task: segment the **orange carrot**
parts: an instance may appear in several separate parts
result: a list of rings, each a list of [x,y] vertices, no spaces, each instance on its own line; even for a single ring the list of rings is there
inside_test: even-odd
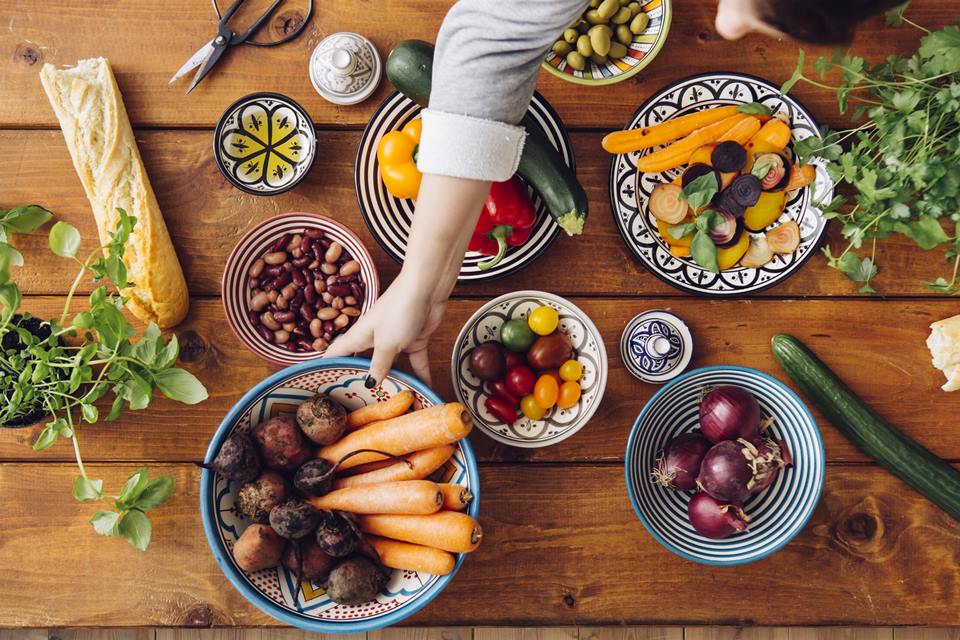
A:
[[[625,153],[657,146],[683,137],[700,128],[722,120],[736,114],[736,104],[699,111],[683,116],[669,119],[661,123],[645,128],[612,132],[604,137],[601,144],[604,150],[613,154]]]
[[[362,531],[369,533],[416,544],[424,544],[452,552],[471,552],[480,544],[483,534],[479,523],[469,515],[455,511],[441,511],[431,515],[370,515],[360,517],[360,527]]]
[[[359,408],[349,413],[347,419],[348,430],[355,430],[374,422],[397,417],[407,412],[413,404],[414,400],[413,392],[407,390],[403,390],[384,402],[379,402]]]
[[[452,443],[465,437],[474,426],[469,412],[463,404],[457,402],[438,405],[372,424],[347,435],[335,443],[318,449],[316,456],[335,463],[347,454],[362,449],[374,449],[398,456],[424,449]],[[346,460],[340,465],[340,469],[348,469],[365,463],[383,459],[387,456],[375,453],[361,453]]]
[[[308,498],[313,507],[324,510],[338,510],[360,514],[432,514],[440,509],[444,500],[443,495],[436,483],[423,480],[412,480],[363,485],[334,490],[322,496]]]
[[[412,544],[375,536],[367,536],[366,539],[378,554],[382,565],[387,567],[397,569],[423,572],[435,575],[447,575],[455,568],[456,560],[451,553],[427,546]]]
[[[755,151],[783,150],[790,142],[792,135],[791,127],[785,122],[778,118],[771,118],[749,139],[746,145],[748,151],[757,150]]]
[[[357,475],[341,478],[335,481],[334,488],[338,489],[347,487],[393,481],[425,479],[444,464],[453,454],[456,448],[454,445],[440,445],[440,446],[416,452],[406,457],[404,461],[395,462],[383,468]]]
[[[812,165],[807,164],[803,165],[795,165],[792,167],[790,177],[787,185],[784,191],[791,191],[805,187],[814,181],[816,176],[816,169]]]
[[[737,114],[700,128],[681,139],[664,148],[640,158],[637,163],[637,170],[644,173],[657,173],[678,167],[687,162],[692,154],[698,147],[716,140],[741,121],[749,117],[745,114]]]
[[[728,141],[734,141],[741,145],[745,145],[761,128],[760,118],[755,117],[749,117],[739,122],[718,139],[719,142]]]
[[[444,495],[444,502],[443,509],[457,511],[464,509],[472,500],[473,496],[467,487],[453,483],[438,483],[439,486]]]
[[[679,258],[685,258],[691,256],[691,251],[689,247],[685,246],[670,245],[670,252],[672,256]]]

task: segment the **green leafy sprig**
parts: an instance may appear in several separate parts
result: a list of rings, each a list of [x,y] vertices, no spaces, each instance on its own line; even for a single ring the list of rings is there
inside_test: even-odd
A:
[[[4,348],[0,350],[0,423],[7,423],[41,413],[50,417],[32,447],[38,451],[51,447],[60,437],[71,439],[80,474],[73,484],[73,496],[79,501],[98,501],[106,508],[97,511],[90,522],[98,534],[123,537],[140,550],[148,546],[152,528],[146,512],[159,506],[172,494],[174,480],[165,476],[151,480],[145,467],[132,474],[117,495],[106,495],[102,480],[91,478],[81,459],[77,429],[82,422],[93,424],[101,418],[97,402],[109,394],[114,394],[106,420],[113,421],[126,409],[137,410],[147,408],[156,389],[171,399],[192,405],[207,398],[206,388],[191,373],[173,366],[180,352],[176,335],[165,342],[157,325],[150,323],[140,338],[121,312],[126,299],[118,292],[130,286],[122,256],[136,221],[119,208],[119,222],[108,243],[81,259],[76,256],[81,244],[80,234],[71,224],[61,221],[54,224],[49,233],[50,248],[56,255],[74,260],[80,266],[59,317],[49,320],[49,336],[40,337],[21,325],[31,317],[25,313],[16,320],[21,301],[19,287],[9,280],[11,262],[0,257],[0,336]],[[78,288],[88,273],[98,285],[89,296],[89,309],[71,315],[71,307]],[[34,230],[49,219],[50,213],[41,214],[36,211],[13,217],[13,229]],[[12,252],[0,249],[0,256],[13,256]],[[108,278],[114,287],[101,283]]]
[[[825,218],[838,220],[847,245],[836,256],[828,246],[823,250],[830,265],[862,285],[861,292],[875,293],[870,281],[880,271],[876,261],[876,242],[896,233],[906,236],[926,251],[945,246],[945,259],[951,264],[947,274],[924,284],[930,289],[949,294],[960,295],[960,79],[960,28],[954,24],[934,32],[912,22],[904,14],[908,2],[887,13],[888,25],[908,24],[924,32],[917,50],[911,57],[889,56],[884,63],[872,66],[859,57],[837,51],[831,58],[821,57],[814,63],[815,77],[804,74],[805,56],[801,49],[794,75],[780,88],[784,94],[800,81],[836,92],[840,113],[849,113],[857,125],[841,131],[821,130],[821,138],[812,137],[796,143],[794,149],[801,163],[814,156],[832,161],[827,169],[836,184],[850,184],[857,193],[852,201],[840,196],[821,204]],[[830,72],[839,76],[839,83],[833,86],[823,81]],[[860,255],[867,244],[870,255]]]

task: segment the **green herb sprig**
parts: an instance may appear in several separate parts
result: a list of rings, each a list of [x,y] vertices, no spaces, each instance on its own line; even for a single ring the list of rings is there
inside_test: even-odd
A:
[[[714,273],[720,272],[717,260],[717,249],[716,245],[710,236],[709,231],[718,223],[716,211],[706,210],[697,215],[693,222],[670,227],[667,231],[675,238],[680,239],[686,237],[693,236],[690,248],[692,258],[696,264]],[[680,198],[687,201],[690,207],[695,210],[700,210],[707,206],[712,201],[719,191],[716,174],[712,171],[696,178],[683,187]]]
[[[835,132],[824,127],[819,138],[811,137],[795,144],[794,149],[801,162],[815,156],[832,161],[827,169],[836,184],[852,185],[857,194],[852,202],[841,196],[821,205],[825,218],[840,221],[847,244],[837,255],[829,247],[823,248],[829,264],[862,285],[861,292],[875,293],[870,281],[880,271],[876,261],[877,241],[896,233],[907,236],[925,251],[945,246],[945,259],[951,264],[948,273],[923,284],[932,290],[947,294],[960,295],[960,27],[953,25],[932,32],[905,17],[906,2],[887,13],[888,25],[908,24],[924,32],[917,50],[911,57],[891,56],[883,63],[872,66],[859,57],[838,51],[831,58],[821,57],[814,63],[815,77],[806,75],[803,49],[792,77],[780,88],[784,95],[799,81],[836,92],[840,113],[850,113],[857,126]],[[839,84],[831,85],[824,82],[828,73],[839,73]],[[869,255],[859,255],[865,244],[869,246]]]
[[[82,259],[76,257],[82,241],[79,233],[71,224],[61,221],[54,224],[49,233],[50,248],[56,255],[74,260],[80,266],[58,318],[50,319],[45,337],[27,329],[29,314],[18,314],[22,297],[17,285],[10,281],[10,267],[23,264],[16,249],[3,249],[6,240],[5,225],[19,231],[34,231],[51,217],[44,208],[17,207],[0,220],[2,239],[0,254],[0,423],[10,423],[40,414],[50,418],[32,447],[38,451],[51,447],[60,437],[71,439],[79,471],[71,492],[77,501],[96,501],[107,507],[96,512],[90,522],[98,534],[123,537],[140,550],[145,550],[150,542],[152,527],[146,512],[163,504],[173,492],[174,480],[165,476],[150,480],[146,467],[132,474],[117,495],[106,495],[102,480],[91,478],[82,461],[77,431],[82,422],[93,424],[101,419],[97,401],[112,393],[113,400],[105,420],[114,421],[126,409],[137,410],[147,408],[156,389],[173,400],[193,405],[207,398],[207,391],[194,375],[174,366],[180,353],[176,335],[165,342],[157,325],[150,323],[140,338],[121,312],[126,300],[119,292],[130,286],[122,256],[136,220],[120,208],[118,225],[109,242]],[[70,315],[77,289],[89,273],[97,284],[109,278],[114,287],[101,284],[89,295],[89,309]]]

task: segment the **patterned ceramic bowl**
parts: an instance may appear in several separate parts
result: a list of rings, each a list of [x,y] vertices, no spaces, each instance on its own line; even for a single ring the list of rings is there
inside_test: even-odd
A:
[[[291,212],[269,218],[251,228],[238,242],[227,259],[222,278],[221,287],[222,302],[229,326],[240,341],[255,354],[268,361],[283,365],[295,364],[322,356],[323,352],[319,351],[296,353],[266,341],[256,330],[248,316],[250,312],[250,290],[248,286],[248,272],[251,266],[266,250],[269,245],[286,234],[302,233],[305,228],[320,229],[330,238],[341,244],[361,265],[359,276],[365,287],[365,296],[360,309],[361,315],[371,308],[379,295],[379,277],[372,258],[359,237],[343,224],[326,216],[311,213]]]
[[[475,312],[461,330],[455,343],[451,361],[451,373],[455,395],[471,412],[477,426],[490,437],[499,442],[520,448],[537,448],[557,443],[573,435],[585,425],[597,410],[604,394],[608,372],[607,356],[601,334],[586,314],[567,300],[549,293],[538,291],[519,291],[501,296],[487,303]],[[543,305],[553,306],[559,313],[559,327],[571,340],[576,358],[584,368],[581,381],[582,393],[580,401],[570,409],[552,409],[543,420],[532,420],[521,415],[513,425],[507,425],[497,420],[484,406],[485,394],[482,381],[472,374],[468,365],[471,350],[480,343],[499,339],[500,329],[505,321],[512,318],[526,318],[531,311]]]
[[[235,502],[239,484],[205,469],[201,474],[200,503],[203,525],[208,541],[222,571],[240,593],[263,612],[289,625],[316,632],[355,633],[381,628],[400,621],[428,604],[452,580],[465,555],[460,554],[453,572],[443,577],[408,571],[394,571],[386,588],[375,600],[356,606],[338,605],[329,599],[321,587],[305,582],[297,589],[294,576],[282,566],[250,573],[243,572],[234,562],[231,551],[236,540],[249,523],[237,514]],[[279,414],[293,414],[300,403],[319,391],[329,394],[350,410],[386,400],[393,394],[406,389],[413,391],[419,408],[441,403],[441,399],[421,382],[403,373],[392,371],[378,389],[365,389],[364,382],[370,361],[356,358],[333,358],[302,363],[277,372],[252,389],[231,409],[214,434],[204,460],[211,461],[226,438],[236,430],[243,430]],[[463,440],[452,458],[438,473],[438,480],[465,485],[474,496],[468,512],[476,518],[479,511],[479,480],[477,464],[470,443]]]
[[[634,41],[628,49],[625,57],[599,65],[589,60],[584,71],[577,71],[567,65],[565,59],[549,51],[542,65],[551,74],[573,83],[590,86],[599,86],[613,84],[633,77],[650,64],[663,47],[671,25],[672,11],[671,0],[651,0],[642,5],[643,11],[647,13],[650,20],[646,30],[640,35],[634,37]]]
[[[693,352],[693,337],[687,325],[676,315],[663,310],[651,310],[635,316],[627,325],[621,337],[621,357],[627,369],[636,377],[645,382],[659,384],[674,378],[681,374],[690,363]]]
[[[652,397],[637,417],[627,443],[625,466],[627,488],[634,509],[644,526],[667,549],[687,559],[710,565],[734,565],[755,561],[776,551],[786,544],[803,528],[815,509],[824,484],[825,456],[819,429],[808,409],[795,393],[779,380],[757,370],[734,366],[713,366],[690,371],[667,384]],[[748,530],[720,540],[706,538],[694,530],[687,517],[687,505],[693,493],[670,490],[652,481],[651,473],[660,452],[671,437],[696,429],[699,422],[699,397],[704,388],[723,384],[737,385],[750,391],[758,400],[764,415],[774,419],[771,429],[774,438],[783,440],[792,454],[793,466],[781,471],[771,486],[748,500],[742,507],[751,518]]]

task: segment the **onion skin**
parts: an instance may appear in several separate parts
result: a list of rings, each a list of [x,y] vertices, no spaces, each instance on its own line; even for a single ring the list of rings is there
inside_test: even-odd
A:
[[[725,538],[737,532],[746,530],[749,518],[738,505],[722,503],[703,491],[693,496],[688,505],[688,517],[693,527],[699,534],[712,539],[720,539]]]
[[[714,443],[741,438],[753,440],[759,435],[762,418],[762,414],[756,398],[743,388],[730,385],[723,385],[708,390],[702,397],[699,410],[700,426],[705,437]]]
[[[747,458],[744,454],[744,446],[737,442],[728,440],[714,445],[703,458],[697,481],[699,487],[714,498],[725,503],[741,504],[750,496],[754,473]]]
[[[702,459],[711,446],[710,442],[698,431],[681,434],[669,440],[657,460],[657,464],[652,473],[655,482],[667,488],[683,491],[690,491],[696,489],[696,481],[700,468]]]

